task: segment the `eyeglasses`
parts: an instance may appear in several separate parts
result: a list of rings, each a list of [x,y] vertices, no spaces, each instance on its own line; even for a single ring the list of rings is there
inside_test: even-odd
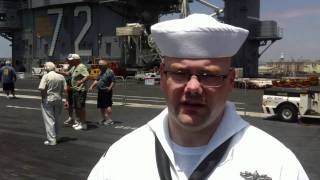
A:
[[[216,74],[212,74],[205,72],[201,73],[193,74],[189,71],[177,70],[176,71],[172,70],[164,70],[164,73],[173,80],[177,83],[181,84],[185,84],[190,80],[192,76],[196,76],[201,85],[205,86],[206,87],[218,87],[222,86],[223,83],[226,78],[228,77],[229,73],[232,70],[229,70],[227,74],[221,74],[223,75]]]

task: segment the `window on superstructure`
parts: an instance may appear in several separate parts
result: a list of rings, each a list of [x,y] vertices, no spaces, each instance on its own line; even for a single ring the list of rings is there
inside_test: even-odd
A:
[[[107,56],[111,56],[111,43],[106,43],[106,52]]]
[[[7,21],[7,15],[4,13],[0,13],[0,21]]]

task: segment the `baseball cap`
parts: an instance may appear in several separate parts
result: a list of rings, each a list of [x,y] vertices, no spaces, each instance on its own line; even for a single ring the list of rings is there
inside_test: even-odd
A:
[[[77,54],[69,54],[67,58],[67,59],[71,61],[71,60],[80,59],[80,56]]]

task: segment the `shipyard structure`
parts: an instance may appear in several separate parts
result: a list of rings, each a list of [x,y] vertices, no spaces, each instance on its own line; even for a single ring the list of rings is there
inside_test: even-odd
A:
[[[123,67],[141,67],[158,63],[160,59],[150,37],[150,26],[159,21],[160,16],[173,13],[187,14],[191,3],[198,3],[213,7],[213,14],[221,21],[248,29],[250,33],[245,44],[233,58],[234,66],[242,68],[245,77],[254,77],[258,75],[258,60],[262,53],[273,43],[281,38],[281,33],[275,21],[260,21],[260,0],[224,0],[224,8],[219,8],[204,0],[69,0],[65,1],[59,0],[0,0],[0,35],[11,42],[13,63],[17,70],[24,69],[29,72],[32,67],[41,65],[44,61],[53,61],[60,64],[66,58],[69,53],[76,53],[80,55],[84,63],[89,63],[96,58],[105,58],[114,61],[118,61]]]

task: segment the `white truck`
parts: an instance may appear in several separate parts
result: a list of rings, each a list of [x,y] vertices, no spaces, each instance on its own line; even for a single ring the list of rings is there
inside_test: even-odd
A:
[[[39,78],[40,79],[41,79],[43,75],[47,73],[44,68],[45,67],[32,67],[32,76],[35,76]],[[56,70],[56,71],[60,71],[67,70],[69,65],[67,64],[58,64]]]
[[[294,122],[298,120],[299,117],[320,118],[320,86],[310,86],[312,87],[300,88],[290,88],[276,87],[265,89],[262,102],[263,112],[272,115],[277,115],[281,120]]]
[[[32,67],[32,76],[35,76],[39,78],[40,80],[45,73],[46,75],[46,72],[43,67]]]

